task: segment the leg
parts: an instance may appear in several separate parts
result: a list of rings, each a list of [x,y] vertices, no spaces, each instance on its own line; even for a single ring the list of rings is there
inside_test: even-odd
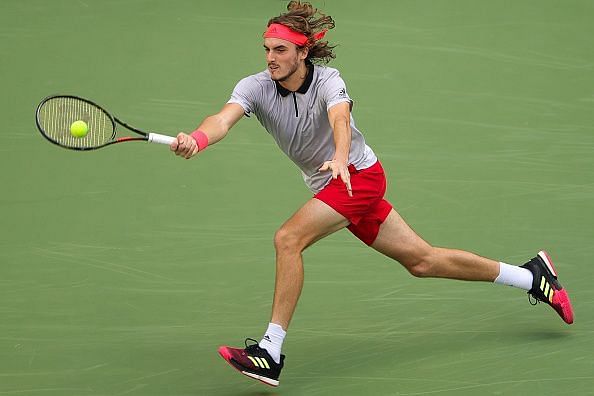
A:
[[[376,250],[398,261],[413,275],[419,277],[436,277],[474,281],[484,281],[493,282],[504,269],[498,262],[464,251],[432,247],[413,231],[396,211],[392,210],[380,228],[378,236],[371,246]],[[525,277],[514,272],[511,277],[515,277],[515,283],[503,283],[527,290],[535,298],[553,307],[565,322],[569,324],[573,323],[573,309],[568,295],[557,279],[557,275],[550,258],[546,252],[540,251],[536,257],[520,267],[508,266],[529,272],[531,287],[520,286],[520,279]]]
[[[271,322],[278,324],[286,330],[291,320],[303,286],[303,271],[302,252],[306,248],[322,238],[347,226],[349,221],[326,204],[317,199],[311,199],[288,220],[280,228],[275,235],[274,241],[276,252],[276,279]]]
[[[380,228],[378,236],[370,247],[398,261],[413,275],[419,277],[436,277],[474,281],[494,281],[499,273],[499,263],[495,261],[465,251],[433,247],[417,235],[406,223],[396,211],[392,210]]]
[[[303,269],[302,254],[303,250],[320,239],[336,231],[349,225],[349,221],[329,206],[316,198],[309,201],[284,223],[276,233],[274,239],[276,254],[276,277],[271,322],[260,343],[249,345],[246,338],[246,348],[234,348],[226,346],[219,347],[219,354],[233,367],[248,377],[261,381],[269,385],[278,386],[280,373],[284,365],[284,357],[281,353],[282,343],[297,304],[303,285]]]

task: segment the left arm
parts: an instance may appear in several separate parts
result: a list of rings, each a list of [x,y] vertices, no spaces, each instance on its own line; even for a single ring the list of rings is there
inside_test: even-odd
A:
[[[349,196],[352,196],[352,190],[350,182],[350,174],[348,170],[348,164],[351,141],[350,112],[350,102],[343,102],[335,105],[328,109],[328,117],[331,128],[332,127],[335,145],[335,153],[334,158],[330,161],[326,161],[320,169],[320,171],[327,171],[331,170],[333,179],[336,179],[339,175],[346,186]]]

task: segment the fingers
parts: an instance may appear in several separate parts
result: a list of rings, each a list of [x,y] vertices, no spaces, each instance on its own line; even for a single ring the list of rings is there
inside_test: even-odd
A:
[[[351,197],[353,196],[351,183],[350,180],[350,173],[349,173],[347,168],[345,168],[345,171],[340,173],[341,180],[342,180],[346,187],[349,197]]]
[[[176,140],[170,145],[170,149],[175,152],[176,155],[182,157],[186,159],[190,158],[198,152],[198,148],[196,143],[194,139],[190,136],[184,133],[179,133]]]
[[[339,175],[341,179],[345,185],[349,197],[353,196],[352,188],[350,180],[350,173],[347,166],[344,164],[340,164],[334,161],[326,161],[319,169],[319,171],[332,171],[332,178],[337,179]]]
[[[330,169],[331,161],[325,161],[323,165],[319,169],[319,171],[324,172],[329,170]]]
[[[328,171],[332,171],[332,178],[335,179],[337,178],[339,171],[339,170],[334,161],[325,161],[323,165],[319,169],[319,171],[323,172]]]
[[[349,197],[352,197],[353,196],[352,187],[350,181],[350,175],[347,171],[346,175],[341,175],[341,178],[345,185],[347,189],[347,194],[348,192]]]

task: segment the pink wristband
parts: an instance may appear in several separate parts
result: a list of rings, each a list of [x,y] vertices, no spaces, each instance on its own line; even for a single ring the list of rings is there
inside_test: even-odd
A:
[[[201,151],[205,149],[208,145],[209,141],[208,140],[208,136],[202,131],[198,129],[193,132],[189,135],[196,141],[199,151]]]

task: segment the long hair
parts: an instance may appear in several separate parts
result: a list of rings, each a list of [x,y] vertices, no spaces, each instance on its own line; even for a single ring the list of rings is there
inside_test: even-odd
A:
[[[296,0],[291,0],[287,6],[288,12],[282,14],[269,20],[267,26],[276,23],[284,25],[307,36],[308,38],[307,46],[309,50],[308,55],[306,59],[313,63],[326,63],[335,58],[333,50],[336,46],[330,46],[327,41],[320,40],[316,41],[313,37],[316,33],[334,28],[335,24],[331,16],[328,16],[322,13],[308,2],[303,2]]]

